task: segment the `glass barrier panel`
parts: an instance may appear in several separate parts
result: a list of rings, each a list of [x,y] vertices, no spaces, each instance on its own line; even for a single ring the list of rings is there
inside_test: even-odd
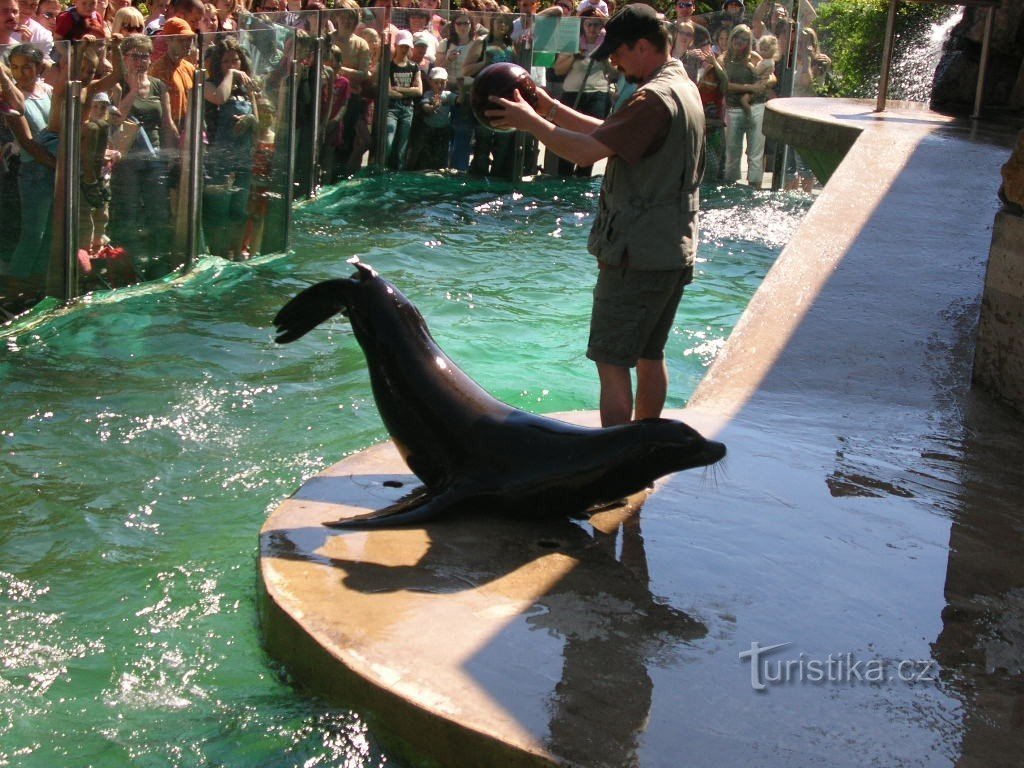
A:
[[[120,287],[134,282],[162,277],[185,264],[184,250],[176,233],[181,192],[182,137],[195,70],[195,48],[192,36],[160,36],[152,38],[133,33],[119,41],[104,46],[103,76],[89,86],[82,114],[80,163],[81,175],[81,203],[79,207],[79,259],[81,289]]]
[[[201,251],[226,258],[237,259],[286,249],[290,212],[291,147],[293,102],[291,54],[295,43],[295,30],[275,23],[269,14],[246,14],[240,19],[240,30],[203,36],[204,79],[199,110],[202,121],[202,162],[198,171],[201,181]]]
[[[64,117],[63,103],[71,76],[70,47],[66,44],[56,44],[48,52],[43,44],[23,43],[6,49],[0,74],[2,123],[0,130],[0,203],[4,212],[0,219],[0,320],[5,320],[33,306],[46,296],[62,297],[65,289],[66,267],[63,236],[66,218],[59,206],[58,181],[66,178],[66,174],[57,174],[62,152]]]
[[[535,35],[531,65],[532,76],[539,83],[544,83],[546,90],[561,103],[585,114],[602,119],[606,118],[619,101],[625,82],[620,82],[619,73],[606,61],[598,62],[590,57],[604,39],[604,26],[607,20],[587,9],[582,16],[569,13],[562,15],[546,15],[543,11],[534,18]],[[549,175],[590,177],[592,166],[577,166],[557,156],[554,152],[542,148],[544,158],[543,171]],[[572,7],[568,0],[562,0],[563,6],[557,6],[566,12]]]
[[[73,43],[76,56],[88,55],[88,51],[95,51],[98,56],[96,71],[91,80],[82,79],[80,118],[75,126],[67,126],[68,138],[77,144],[76,173],[78,178],[76,240],[72,254],[76,277],[75,296],[95,290],[122,286],[138,281],[132,261],[125,250],[111,242],[110,215],[113,172],[122,155],[115,149],[116,137],[123,135],[119,110],[125,95],[122,85],[125,79],[120,46],[113,41],[91,42],[77,41]],[[142,66],[148,66],[148,58]]]

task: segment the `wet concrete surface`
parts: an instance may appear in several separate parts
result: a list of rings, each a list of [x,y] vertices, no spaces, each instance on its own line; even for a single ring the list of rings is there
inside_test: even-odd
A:
[[[387,444],[349,458],[309,482],[273,514],[261,532],[268,646],[309,684],[374,713],[384,732],[445,765],[712,766],[1021,766],[1024,762],[1024,429],[1018,417],[970,385],[970,365],[1000,165],[1007,159],[1007,138],[918,110],[872,118],[861,103],[789,105],[867,126],[787,247],[686,410],[672,413],[726,443],[730,454],[719,467],[671,476],[636,510],[613,510],[588,520],[509,521],[481,516],[375,533],[330,531],[321,522],[395,501],[416,482]],[[568,417],[594,425],[594,413]]]

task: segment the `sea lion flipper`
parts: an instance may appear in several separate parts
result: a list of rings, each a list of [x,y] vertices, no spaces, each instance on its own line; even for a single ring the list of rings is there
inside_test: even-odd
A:
[[[318,283],[304,290],[294,297],[278,312],[273,321],[279,335],[274,339],[278,343],[287,343],[297,340],[322,322],[345,309],[347,305],[347,297],[352,284],[351,279],[333,279]]]
[[[463,498],[465,494],[448,489],[436,493],[421,486],[395,503],[381,509],[368,513],[324,523],[324,527],[337,528],[375,528],[401,526],[429,519],[444,513],[456,502]]]

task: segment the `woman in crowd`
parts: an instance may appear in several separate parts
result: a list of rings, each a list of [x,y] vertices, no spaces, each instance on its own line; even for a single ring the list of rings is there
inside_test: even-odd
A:
[[[811,27],[804,27],[800,33],[800,43],[797,50],[797,62],[794,80],[794,96],[814,96],[819,95],[827,88],[832,64],[830,57],[821,51],[817,34]]]
[[[486,38],[490,31],[489,14],[493,12],[500,12],[497,7],[492,9],[489,5],[487,0],[464,0],[460,9],[470,15],[473,23],[471,34],[472,38]]]
[[[592,60],[591,55],[604,39],[604,21],[596,10],[588,9],[582,13],[582,24],[578,52],[574,54],[561,54],[555,59],[554,73],[563,78],[561,102],[583,113],[604,120],[610,109],[609,78],[615,71],[609,63]],[[558,174],[562,176],[572,175],[590,177],[593,166],[576,167],[568,161],[560,160],[558,164]]]
[[[113,0],[97,0],[96,5],[96,12],[102,17],[106,33],[106,37],[110,37],[113,19],[116,12],[117,8],[121,7],[119,2],[116,7]]]
[[[31,44],[20,44],[11,49],[9,56],[10,73],[0,66],[0,84],[5,100],[19,111],[20,115],[8,114],[4,118],[20,149],[20,165],[18,175],[18,187],[21,204],[20,236],[8,268],[13,293],[36,294],[44,290],[50,249],[50,225],[54,188],[58,134],[50,128],[52,89],[40,79],[43,69],[43,55],[40,49]]]
[[[440,13],[441,8],[441,4],[440,0],[419,0],[419,8],[426,10],[430,13],[430,18],[428,27],[439,41],[444,37],[443,33],[446,22],[444,18]],[[440,62],[437,62],[438,66],[442,66]]]
[[[161,29],[166,20],[166,12],[170,4],[170,0],[152,0],[147,4],[148,12],[145,18],[146,30],[146,35],[156,35]]]
[[[171,269],[166,257],[170,236],[170,207],[166,150],[177,148],[178,132],[171,118],[171,108],[167,86],[157,78],[151,78],[148,73],[153,47],[151,39],[140,35],[132,35],[122,40],[119,49],[121,60],[114,65],[119,74],[116,102],[122,134],[116,141],[122,154],[120,162],[114,167],[111,180],[110,225],[111,240],[125,248],[139,277],[146,279],[162,276]]]
[[[205,166],[207,183],[204,193],[204,216],[207,244],[212,253],[227,257],[241,257],[247,215],[246,208],[250,189],[253,150],[258,120],[255,98],[258,92],[246,52],[235,37],[223,37],[207,53],[207,78],[204,87],[208,147]]]
[[[356,34],[367,43],[369,50],[369,74],[353,89],[353,93],[358,92],[358,102],[361,106],[352,127],[352,149],[348,159],[346,173],[350,175],[357,173],[362,166],[364,154],[373,146],[373,132],[376,118],[377,104],[377,90],[379,74],[379,64],[382,45],[379,33],[373,27],[361,27]],[[350,95],[350,104],[354,100]],[[345,126],[349,124],[346,119]]]
[[[817,96],[827,88],[831,65],[831,59],[820,50],[817,34],[809,26],[801,30],[793,83],[793,96]],[[800,189],[808,193],[812,192],[816,179],[812,171],[799,155],[795,149],[790,148],[787,159],[786,189]]]
[[[711,39],[704,27],[694,27],[696,45],[689,51],[700,58],[700,66],[696,76],[697,89],[700,93],[700,102],[705,112],[705,136],[707,140],[707,152],[705,166],[705,181],[722,181],[722,175],[725,170],[725,89],[729,82],[721,63],[711,48]]]
[[[244,10],[244,5],[238,0],[217,0],[215,5],[219,21],[219,26],[221,31],[236,31],[239,29],[238,20],[238,14],[240,10]]]
[[[712,51],[714,55],[720,57],[727,52],[731,27],[727,25],[721,25],[712,32]]]
[[[470,108],[470,94],[473,77],[463,74],[463,65],[473,41],[472,33],[473,23],[471,16],[466,11],[456,11],[452,18],[447,37],[440,44],[436,59],[437,65],[443,67],[453,80],[448,83],[459,96],[459,102],[452,110],[452,129],[453,133],[451,159],[451,167],[462,172],[468,170],[470,153],[476,127],[476,122]]]
[[[729,36],[728,49],[719,60],[727,78],[726,99],[727,114],[726,125],[726,153],[724,179],[725,183],[733,183],[739,180],[741,175],[741,159],[745,139],[747,162],[747,181],[753,188],[760,188],[763,176],[764,137],[762,129],[766,93],[775,82],[774,74],[766,80],[758,77],[757,66],[762,58],[753,50],[751,28],[743,24],[734,26]],[[751,94],[749,113],[740,100],[743,94]]]
[[[132,35],[141,35],[145,34],[145,21],[140,11],[137,8],[130,6],[119,8],[114,16],[111,26],[111,31],[112,35],[119,35],[125,37]]]
[[[492,16],[490,20],[490,32],[486,38],[477,38],[467,52],[462,71],[464,76],[474,77],[483,69],[493,63],[514,61],[515,53],[511,36],[513,21],[511,15],[502,13]],[[483,126],[478,126],[475,133],[476,139],[470,171],[478,174],[510,177],[513,163],[514,133],[499,133]]]

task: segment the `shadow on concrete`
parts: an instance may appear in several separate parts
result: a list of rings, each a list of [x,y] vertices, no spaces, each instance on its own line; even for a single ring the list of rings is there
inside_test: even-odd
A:
[[[615,509],[600,514],[600,528],[589,523],[549,517],[523,521],[485,514],[435,521],[423,527],[430,545],[414,564],[394,565],[317,554],[336,536],[354,535],[314,526],[263,533],[262,556],[323,563],[337,569],[346,589],[369,594],[404,591],[449,594],[487,587],[543,558],[569,558],[572,562],[566,574],[553,582],[547,592],[532,596],[532,605],[514,620],[509,635],[524,630],[544,633],[562,643],[562,676],[548,687],[547,700],[534,702],[549,713],[545,746],[554,756],[580,765],[618,767],[637,764],[636,752],[651,709],[653,684],[646,665],[653,661],[664,664],[679,646],[707,636],[707,626],[651,593],[645,546],[638,515]],[[484,671],[492,654],[516,653],[516,639],[501,632],[465,662],[466,669],[496,703],[511,712],[522,706],[521,693],[509,680],[490,680]],[[363,503],[379,504],[384,482],[394,483],[399,475],[321,478],[317,493],[304,486],[304,498],[349,499],[353,486],[363,489]]]
[[[1024,482],[1020,469],[1024,464],[1024,452],[1020,432],[1004,428],[1016,416],[1008,409],[977,393],[966,401],[963,455],[958,464],[962,476],[960,503],[950,531],[949,558],[944,591],[947,603],[942,615],[943,628],[932,647],[946,683],[960,695],[966,711],[962,722],[961,754],[956,764],[961,768],[1018,765],[1024,757],[1024,560],[1022,556],[1024,521],[1019,502],[1024,495]]]

